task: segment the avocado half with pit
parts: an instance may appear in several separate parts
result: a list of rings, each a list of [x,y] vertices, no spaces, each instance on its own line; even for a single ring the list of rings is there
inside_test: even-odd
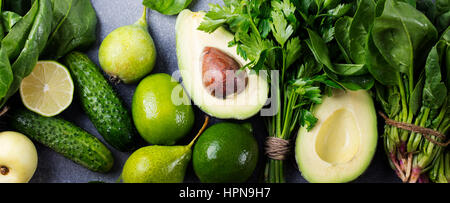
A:
[[[192,12],[189,10],[184,10],[179,14],[176,24],[176,39],[178,63],[184,86],[194,103],[202,110],[211,116],[223,119],[237,119],[242,120],[251,117],[259,112],[267,101],[269,90],[265,75],[256,73],[247,69],[238,71],[249,62],[239,56],[236,51],[236,47],[229,47],[228,43],[233,40],[233,35],[224,28],[222,26],[212,33],[207,33],[197,29],[203,20],[205,12]]]
[[[318,119],[318,121],[314,128],[308,131],[304,128],[300,128],[295,147],[296,160],[303,177],[310,182],[338,183],[351,181],[359,177],[368,167],[373,157],[376,150],[377,140],[377,121],[375,109],[373,101],[367,91],[350,91],[334,90],[332,97],[325,97],[322,104],[315,106],[313,113]]]

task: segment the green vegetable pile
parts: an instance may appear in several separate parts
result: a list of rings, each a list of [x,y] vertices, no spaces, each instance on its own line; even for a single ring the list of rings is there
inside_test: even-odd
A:
[[[276,115],[267,119],[269,136],[288,140],[300,125],[312,130],[317,120],[310,111],[314,105],[321,103],[323,94],[331,94],[331,89],[336,88],[350,90],[368,90],[375,87],[376,96],[384,110],[391,119],[433,129],[446,135],[449,125],[448,97],[449,73],[449,44],[447,30],[438,41],[438,35],[446,29],[450,22],[450,5],[447,0],[427,1],[403,0],[263,0],[259,1],[239,0],[224,0],[224,6],[212,5],[199,29],[208,32],[212,32],[222,25],[234,33],[234,40],[229,42],[229,46],[236,46],[238,54],[251,62],[244,67],[258,71],[265,70],[279,70],[279,80],[272,76],[270,82],[277,86],[277,90],[270,93],[277,98],[278,111]],[[434,167],[433,171],[448,171],[448,164],[444,164],[443,148],[432,143],[419,134],[386,125],[384,136],[386,149],[391,158],[391,164],[398,173],[409,174],[411,182],[415,182],[420,175]],[[265,174],[266,182],[284,182],[282,161],[269,158]],[[436,182],[442,174],[430,177]],[[400,170],[395,165],[401,162]],[[407,167],[408,156],[411,166]],[[438,142],[444,141],[432,136]]]
[[[223,25],[235,33],[235,39],[228,44],[232,46],[236,45],[238,54],[251,61],[246,67],[257,71],[266,70],[279,70],[279,81],[273,76],[270,81],[277,86],[277,91],[270,93],[277,98],[278,113],[274,116],[267,119],[269,135],[278,138],[289,140],[293,132],[297,130],[299,126],[306,126],[309,130],[313,128],[317,120],[310,111],[313,105],[322,103],[322,93],[331,94],[331,88],[355,90],[370,89],[374,83],[365,66],[345,63],[334,64],[332,56],[344,57],[335,53],[340,50],[335,38],[335,23],[340,17],[354,13],[355,2],[345,3],[339,3],[339,1],[322,1],[278,0],[266,1],[226,0],[224,8],[219,5],[211,5],[211,11],[206,14],[205,20],[198,29],[208,32],[211,32]],[[283,160],[268,159],[265,175],[266,182],[284,182],[283,169]]]
[[[19,88],[22,79],[29,75],[32,71],[39,59],[59,59],[74,49],[86,47],[96,41],[96,31],[97,19],[96,14],[89,0],[37,0],[33,1],[27,0],[4,0],[0,2],[1,17],[0,24],[0,37],[1,41],[0,56],[0,108],[2,108],[10,97],[16,93]]]
[[[386,125],[383,137],[386,151],[390,159],[390,163],[400,178],[405,182],[426,182],[426,172],[435,167],[440,168],[445,167],[440,165],[446,145],[445,136],[450,126],[449,98],[450,78],[450,39],[449,18],[437,20],[438,24],[434,26],[427,16],[414,8],[415,4],[399,1],[387,0],[382,11],[372,11],[380,14],[374,19],[373,26],[368,42],[368,49],[367,56],[369,63],[369,70],[379,83],[375,89],[377,98],[380,102],[383,109],[390,119],[397,121],[431,129],[439,132],[442,136],[423,135],[418,132],[413,132]],[[432,169],[430,175],[431,180],[435,182],[448,182],[448,180],[443,181],[439,176],[445,176],[444,172],[439,174],[436,169]],[[437,5],[447,4],[446,10],[450,11],[450,5],[447,0],[437,1]],[[441,35],[437,28],[442,27],[446,19],[445,30]],[[382,9],[379,4],[376,9]],[[447,176],[450,172],[447,167]]]

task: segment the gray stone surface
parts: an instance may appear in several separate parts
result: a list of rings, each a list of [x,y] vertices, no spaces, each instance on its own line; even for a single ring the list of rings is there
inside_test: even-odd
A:
[[[115,159],[114,167],[111,172],[106,174],[94,173],[78,165],[47,148],[39,144],[36,144],[39,155],[39,163],[38,168],[31,182],[38,183],[42,182],[49,183],[75,183],[73,182],[83,183],[93,181],[115,182],[119,177],[123,165],[128,157],[132,153],[123,153],[115,150],[108,146],[113,152]],[[92,0],[99,19],[98,36],[98,41],[87,51],[92,60],[98,64],[98,49],[102,40],[112,31],[118,27],[134,23],[141,16],[143,7],[141,4],[142,0]],[[175,32],[174,28],[175,24],[176,16],[165,16],[153,11],[148,15],[150,33],[153,37],[157,47],[158,55],[157,65],[153,73],[165,72],[169,74],[178,69],[177,64],[175,42]],[[379,145],[379,149],[373,162],[365,174],[355,182],[396,182],[397,180],[393,172],[390,168],[382,150],[381,145]],[[94,135],[103,140],[88,119],[83,113],[76,99],[76,98],[70,108],[65,111],[62,116],[68,120],[73,122]],[[286,175],[288,182],[305,182],[296,168],[294,159],[286,162]],[[260,146],[267,135],[262,119],[257,116],[245,122],[251,122],[255,130],[255,136],[257,136]],[[118,85],[117,89],[128,107],[130,107],[135,85]],[[195,0],[189,8],[195,11],[208,9],[208,3],[218,3],[222,0]],[[264,166],[263,155],[258,167],[250,182],[258,182]],[[203,122],[203,113],[197,108],[195,108],[197,121],[193,131],[197,131]],[[186,177],[186,182],[198,182],[190,165]],[[185,144],[194,136],[195,132],[193,132],[187,138],[178,144]],[[213,123],[219,121],[213,118]]]

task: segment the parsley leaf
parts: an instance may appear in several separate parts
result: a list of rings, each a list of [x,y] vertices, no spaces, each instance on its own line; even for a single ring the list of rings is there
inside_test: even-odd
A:
[[[300,125],[305,127],[308,131],[312,130],[312,129],[316,124],[318,120],[309,110],[305,109],[301,109],[299,123],[300,121]]]
[[[284,15],[281,11],[272,11],[271,15],[273,20],[273,23],[271,24],[271,28],[274,36],[277,42],[282,46],[283,48],[287,40],[290,38],[294,31],[292,25],[289,25]]]

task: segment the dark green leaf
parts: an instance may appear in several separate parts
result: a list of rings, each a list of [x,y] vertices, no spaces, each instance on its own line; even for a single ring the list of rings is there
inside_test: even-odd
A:
[[[28,36],[24,47],[16,61],[11,65],[14,76],[13,82],[10,87],[4,99],[7,99],[13,95],[18,89],[23,78],[29,75],[35,66],[38,60],[40,53],[44,48],[46,44],[51,31],[52,23],[52,6],[50,0],[36,0],[35,3],[38,4],[39,9],[34,21],[31,29]]]
[[[143,5],[153,10],[155,10],[165,15],[175,15],[179,13],[188,6],[193,1],[191,0],[143,0]]]
[[[330,69],[334,69],[330,59],[329,54],[328,48],[325,42],[324,41],[317,33],[310,29],[307,29],[309,36],[309,41],[307,41],[308,46],[315,57],[317,61],[318,61],[323,64]]]
[[[36,1],[31,8],[28,13],[24,16],[22,20],[17,23],[8,34],[2,41],[2,48],[7,55],[10,61],[14,61],[19,54],[25,45],[28,35],[32,27],[37,13],[39,8],[38,1]]]
[[[9,11],[4,11],[3,13],[2,11],[3,25],[6,30],[6,32],[10,32],[10,31],[14,25],[22,19],[22,18],[19,14]]]
[[[390,117],[394,117],[393,116],[398,114],[401,110],[401,103],[400,105],[401,99],[400,101],[401,96],[399,92],[398,91],[392,92],[392,89],[388,97],[388,102],[390,105],[390,110],[389,108],[390,116]]]
[[[1,48],[0,51],[0,105],[2,100],[2,99],[6,94],[13,80],[13,74],[11,68],[10,63],[6,54]]]
[[[313,56],[308,55],[302,58],[304,59],[303,63],[300,67],[299,72],[299,78],[307,78],[312,77],[323,70],[323,64],[317,62]]]
[[[386,2],[383,13],[380,17],[376,18],[373,29],[373,39],[374,43],[382,55],[390,65],[398,70],[398,71],[409,75],[409,77],[413,77],[411,74],[415,72],[416,66],[414,66],[415,59],[420,60],[424,54],[424,50],[429,50],[430,45],[437,39],[437,32],[433,25],[424,14],[414,8],[410,4],[393,0],[386,0]]]
[[[335,8],[328,10],[328,14],[329,14],[337,18],[341,17],[345,15],[350,11],[353,6],[352,4],[340,4],[335,7]]]
[[[352,76],[343,76],[337,75],[329,70],[328,68],[324,68],[324,70],[328,77],[340,85],[346,88],[346,89],[354,91],[359,90],[367,90],[371,89],[374,85],[375,83],[374,79],[370,75]]]
[[[347,76],[356,76],[363,75],[368,73],[366,65],[362,64],[335,64],[333,65],[335,73],[340,75]]]
[[[258,28],[260,31],[261,37],[263,38],[267,38],[267,37],[271,30],[270,23],[268,19],[263,19],[259,24]]]
[[[301,42],[299,38],[298,37],[294,37],[296,38],[293,38],[289,41],[288,42],[286,46],[286,67],[288,67],[288,68],[296,61],[300,58],[301,54]]]
[[[366,53],[367,58],[366,61],[368,69],[368,70],[376,80],[384,85],[394,85],[398,84],[398,77],[399,72],[387,62],[386,61],[380,53],[373,42],[372,38],[370,37],[369,36],[367,55]]]
[[[89,46],[96,41],[96,33],[97,19],[95,11],[92,6],[90,0],[52,0],[53,4],[53,22],[57,22],[52,25],[53,29],[50,38],[43,54],[45,58],[58,59],[64,56],[75,49],[81,49]]]
[[[310,8],[314,1],[315,0],[294,0],[294,4],[296,4],[296,6],[303,15],[308,15],[308,12]]]
[[[0,39],[3,39],[5,35],[5,29],[2,22],[0,20]],[[0,0],[0,13],[3,9],[3,2],[4,1]]]
[[[409,101],[409,105],[411,110],[414,115],[417,114],[418,111],[422,105],[422,96],[424,85],[424,81],[425,81],[423,76],[422,74],[419,80],[411,94],[410,100]]]
[[[447,94],[447,88],[444,82],[442,77],[440,63],[441,65],[441,59],[440,55],[445,53],[441,53],[448,47],[442,45],[443,41],[440,41],[431,51],[427,59],[425,69],[425,83],[423,91],[423,101],[424,105],[432,109],[437,109],[441,107],[446,98]],[[441,45],[445,48],[440,49]]]
[[[323,32],[322,39],[324,39],[324,42],[327,43],[331,42],[335,37],[335,27],[327,27],[323,29]]]
[[[365,64],[365,54],[366,46],[368,39],[370,29],[371,30],[375,16],[375,8],[376,6],[373,0],[362,0],[364,1],[359,1],[358,8],[356,13],[351,22],[349,31],[350,45],[350,55],[354,62],[360,64]]]
[[[343,89],[342,86],[327,77],[327,75],[319,75],[314,77],[310,80],[314,80],[313,81],[321,83],[329,87],[336,89]]]
[[[352,63],[351,59],[350,58],[350,26],[352,22],[352,18],[347,16],[344,16],[336,21],[335,26],[335,38],[340,48],[347,63]]]

